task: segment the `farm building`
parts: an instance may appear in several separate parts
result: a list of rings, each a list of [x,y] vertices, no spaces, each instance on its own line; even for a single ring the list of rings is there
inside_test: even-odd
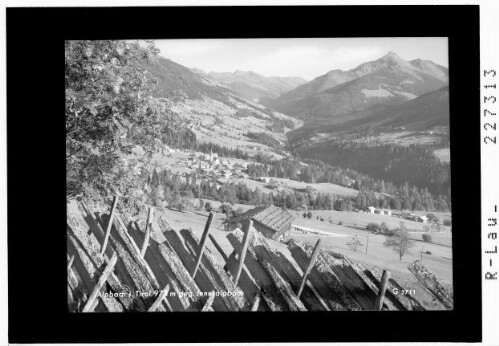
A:
[[[417,221],[424,223],[427,223],[428,219],[426,216],[421,216],[417,218]]]
[[[276,240],[282,239],[287,235],[288,235],[291,229],[291,224],[294,219],[294,217],[286,211],[281,208],[272,205],[270,206],[260,206],[250,210],[236,217],[229,220],[226,224],[226,230],[231,231],[237,228],[243,229],[248,220],[252,220],[254,228],[268,238]]]
[[[371,214],[375,214],[386,215],[391,216],[391,210],[389,209],[378,209],[372,206],[369,206],[366,211]]]

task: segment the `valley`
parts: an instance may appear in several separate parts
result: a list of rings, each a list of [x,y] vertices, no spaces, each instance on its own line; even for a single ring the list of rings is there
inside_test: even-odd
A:
[[[429,60],[414,59],[406,61],[392,51],[375,60],[368,61],[348,70],[335,69],[310,80],[297,76],[267,77],[254,71],[206,72],[196,66],[189,68],[157,54],[147,61],[139,60],[139,66],[144,69],[144,79],[155,85],[146,99],[131,86],[130,94],[148,105],[136,118],[110,121],[110,129],[92,132],[82,147],[87,151],[80,162],[95,164],[92,170],[69,164],[71,183],[83,190],[78,196],[102,207],[115,195],[122,196],[121,212],[134,220],[144,220],[153,209],[160,213],[171,232],[192,229],[199,239],[208,215],[213,214],[213,236],[223,250],[210,247],[219,262],[226,262],[233,249],[231,222],[259,208],[277,210],[291,220],[283,233],[273,239],[275,248],[287,248],[295,243],[313,247],[318,239],[322,239],[324,248],[349,257],[369,270],[387,269],[398,282],[411,289],[420,285],[408,267],[421,258],[421,251],[429,251],[424,260],[448,290],[452,291],[452,217],[448,69]],[[400,236],[412,245],[404,253],[398,253],[386,243]],[[426,309],[443,309],[441,304],[431,303],[431,297],[418,288],[418,296]],[[92,139],[95,133],[111,133],[115,136],[107,147]],[[113,145],[119,146],[108,156],[101,154]],[[155,235],[162,239],[167,232],[163,231]]]

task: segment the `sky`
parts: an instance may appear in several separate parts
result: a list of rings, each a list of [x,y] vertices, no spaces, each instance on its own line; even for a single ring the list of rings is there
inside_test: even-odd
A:
[[[214,71],[218,72],[253,71],[266,76],[297,76],[310,80],[327,72],[334,69],[349,70],[364,62],[375,60],[392,51],[399,55],[402,59],[409,60],[419,58],[432,61],[448,68],[448,53],[447,38],[437,37],[422,37],[420,38],[341,38],[267,39],[197,39],[155,40],[156,45],[160,50],[160,55],[176,62],[189,68],[196,67],[208,72]]]

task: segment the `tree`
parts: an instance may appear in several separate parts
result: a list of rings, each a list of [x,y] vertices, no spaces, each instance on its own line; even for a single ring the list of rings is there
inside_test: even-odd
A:
[[[146,61],[154,59],[159,50],[150,42],[143,43],[119,40],[107,41],[65,41],[65,98],[67,197],[87,197],[93,200],[101,200],[115,194],[123,195],[122,201],[126,204],[145,193],[138,187],[138,179],[156,147],[164,126],[173,118],[173,113],[154,105],[150,101],[154,83],[142,67]],[[142,159],[131,160],[126,154],[134,144],[140,144],[146,150],[146,154]]]
[[[361,241],[357,239],[357,236],[353,237],[352,236],[352,240],[346,244],[351,248],[349,249],[354,250],[352,251],[356,252],[358,248],[359,247],[363,245]]]
[[[387,237],[383,245],[390,248],[399,255],[399,260],[402,260],[404,254],[408,252],[408,250],[414,246],[415,244],[413,240],[409,238],[408,230],[403,222],[400,222],[400,227],[395,230],[393,236]]]
[[[213,211],[212,210],[212,206],[210,202],[208,201],[207,201],[204,206],[206,211],[209,212]]]
[[[307,216],[310,220],[312,217],[312,212],[310,211],[308,211]]]
[[[220,208],[221,212],[227,214],[228,217],[231,214],[232,210],[232,209],[231,205],[225,203],[220,206]]]

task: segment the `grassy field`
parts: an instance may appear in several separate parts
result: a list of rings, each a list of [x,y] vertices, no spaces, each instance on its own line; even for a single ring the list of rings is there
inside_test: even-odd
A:
[[[409,231],[422,232],[424,231],[423,226],[426,224],[419,222],[403,219],[392,214],[392,216],[385,215],[350,212],[345,212],[330,210],[311,210],[312,214],[312,219],[304,219],[302,215],[304,211],[288,211],[296,217],[296,224],[306,226],[311,223],[318,227],[330,226],[329,219],[330,217],[332,219],[333,223],[337,225],[340,221],[345,226],[365,229],[368,223],[373,222],[380,224],[384,221],[389,228],[392,229],[399,227],[402,220]],[[443,226],[443,233],[451,234],[450,227]],[[322,217],[324,220],[323,222],[316,220],[316,216]],[[425,211],[420,213],[425,214]]]

